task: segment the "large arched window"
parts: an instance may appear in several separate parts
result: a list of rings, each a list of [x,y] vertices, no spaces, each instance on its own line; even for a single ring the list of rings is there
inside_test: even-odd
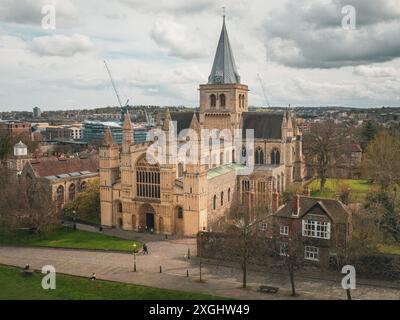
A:
[[[245,95],[242,95],[241,98],[241,103],[243,109],[245,106]]]
[[[75,199],[76,189],[75,184],[71,184],[68,189],[69,196],[69,200],[72,201]]]
[[[217,210],[216,209],[217,196],[215,194],[213,197],[213,210]]]
[[[250,181],[248,180],[242,180],[241,187],[242,202],[246,202],[248,198],[248,196],[250,189]]]
[[[137,196],[145,198],[155,198],[160,199],[160,172],[158,164],[152,164],[148,163],[145,157],[143,157],[136,163],[136,178]]]
[[[213,108],[217,107],[216,106],[216,96],[213,94],[211,94],[210,97],[210,106]]]
[[[277,149],[273,149],[271,153],[271,164],[275,165],[280,164],[280,153]]]
[[[86,190],[87,186],[87,185],[86,181],[84,181],[80,183],[80,191],[83,192]]]
[[[59,186],[57,189],[56,194],[57,203],[57,207],[60,209],[64,202],[64,188],[63,186]]]
[[[257,150],[256,148],[255,155],[255,164],[264,164],[264,153],[262,149],[258,148]]]
[[[266,200],[267,192],[266,186],[266,182],[263,180],[259,180],[257,183],[257,201],[261,202],[265,202]]]
[[[225,94],[221,94],[220,97],[220,106],[223,108],[227,107],[226,106],[226,98]]]

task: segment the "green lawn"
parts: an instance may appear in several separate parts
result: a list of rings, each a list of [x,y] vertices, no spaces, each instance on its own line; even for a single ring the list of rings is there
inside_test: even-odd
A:
[[[400,255],[400,245],[379,245],[379,247],[378,248],[381,253],[388,254]]]
[[[41,236],[37,235],[32,235],[22,231],[11,236],[9,235],[0,235],[0,244],[7,245],[15,245],[26,246],[28,245],[35,246],[67,248],[90,249],[118,250],[125,251],[125,250],[132,251],[133,249],[133,244],[136,243],[138,249],[142,244],[136,241],[122,239],[98,233],[84,231],[78,230],[74,231],[69,228],[61,228],[50,233]]]
[[[360,179],[359,180],[353,179],[327,179],[324,192],[319,190],[320,186],[320,180],[315,178],[309,185],[313,197],[328,198],[334,198],[336,193],[340,191],[342,186],[346,185],[351,188],[350,202],[356,202],[363,201],[367,195],[371,191],[377,187],[366,180]]]
[[[99,300],[152,300],[156,299],[165,300],[204,300],[225,299],[221,297],[162,289],[99,280],[93,281],[89,279],[63,275],[56,275],[56,290],[44,290],[41,286],[41,282],[44,275],[35,272],[31,277],[24,278],[19,269],[15,268],[0,266],[0,300]]]

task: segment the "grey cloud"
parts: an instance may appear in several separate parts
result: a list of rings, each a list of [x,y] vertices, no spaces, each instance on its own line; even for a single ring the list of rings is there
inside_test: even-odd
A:
[[[281,10],[270,15],[264,23],[267,53],[270,59],[288,66],[298,68],[335,68],[360,65],[378,62],[390,61],[400,56],[400,39],[398,35],[400,28],[400,9],[395,6],[396,1],[388,0],[382,0],[378,6],[374,0],[328,0],[324,5],[318,4],[316,0],[309,0],[305,2],[291,1]],[[357,30],[344,30],[341,25],[342,17],[341,10],[343,5],[354,5],[357,13]]]

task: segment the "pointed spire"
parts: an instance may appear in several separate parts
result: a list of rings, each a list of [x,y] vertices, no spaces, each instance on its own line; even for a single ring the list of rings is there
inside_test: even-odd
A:
[[[227,31],[225,21],[225,9],[223,12],[223,24],[216,52],[212,69],[208,80],[208,84],[221,84],[236,83],[240,83],[240,77],[237,70],[234,58]]]
[[[129,112],[127,111],[124,118],[123,130],[132,130],[132,125]]]
[[[196,113],[194,111],[193,115],[190,125],[190,129],[194,130],[199,133],[201,129],[200,124],[197,117]]]
[[[104,137],[103,145],[107,146],[111,146],[116,144],[115,143],[110,127],[107,127]]]
[[[163,124],[162,129],[166,131],[170,130],[169,129],[169,124],[171,123],[172,119],[170,113],[169,108],[167,108],[164,121],[163,120]]]

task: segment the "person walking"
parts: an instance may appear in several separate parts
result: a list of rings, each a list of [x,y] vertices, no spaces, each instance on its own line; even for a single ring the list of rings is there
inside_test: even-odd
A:
[[[143,246],[143,253],[145,254],[149,254],[147,245],[144,243]]]

